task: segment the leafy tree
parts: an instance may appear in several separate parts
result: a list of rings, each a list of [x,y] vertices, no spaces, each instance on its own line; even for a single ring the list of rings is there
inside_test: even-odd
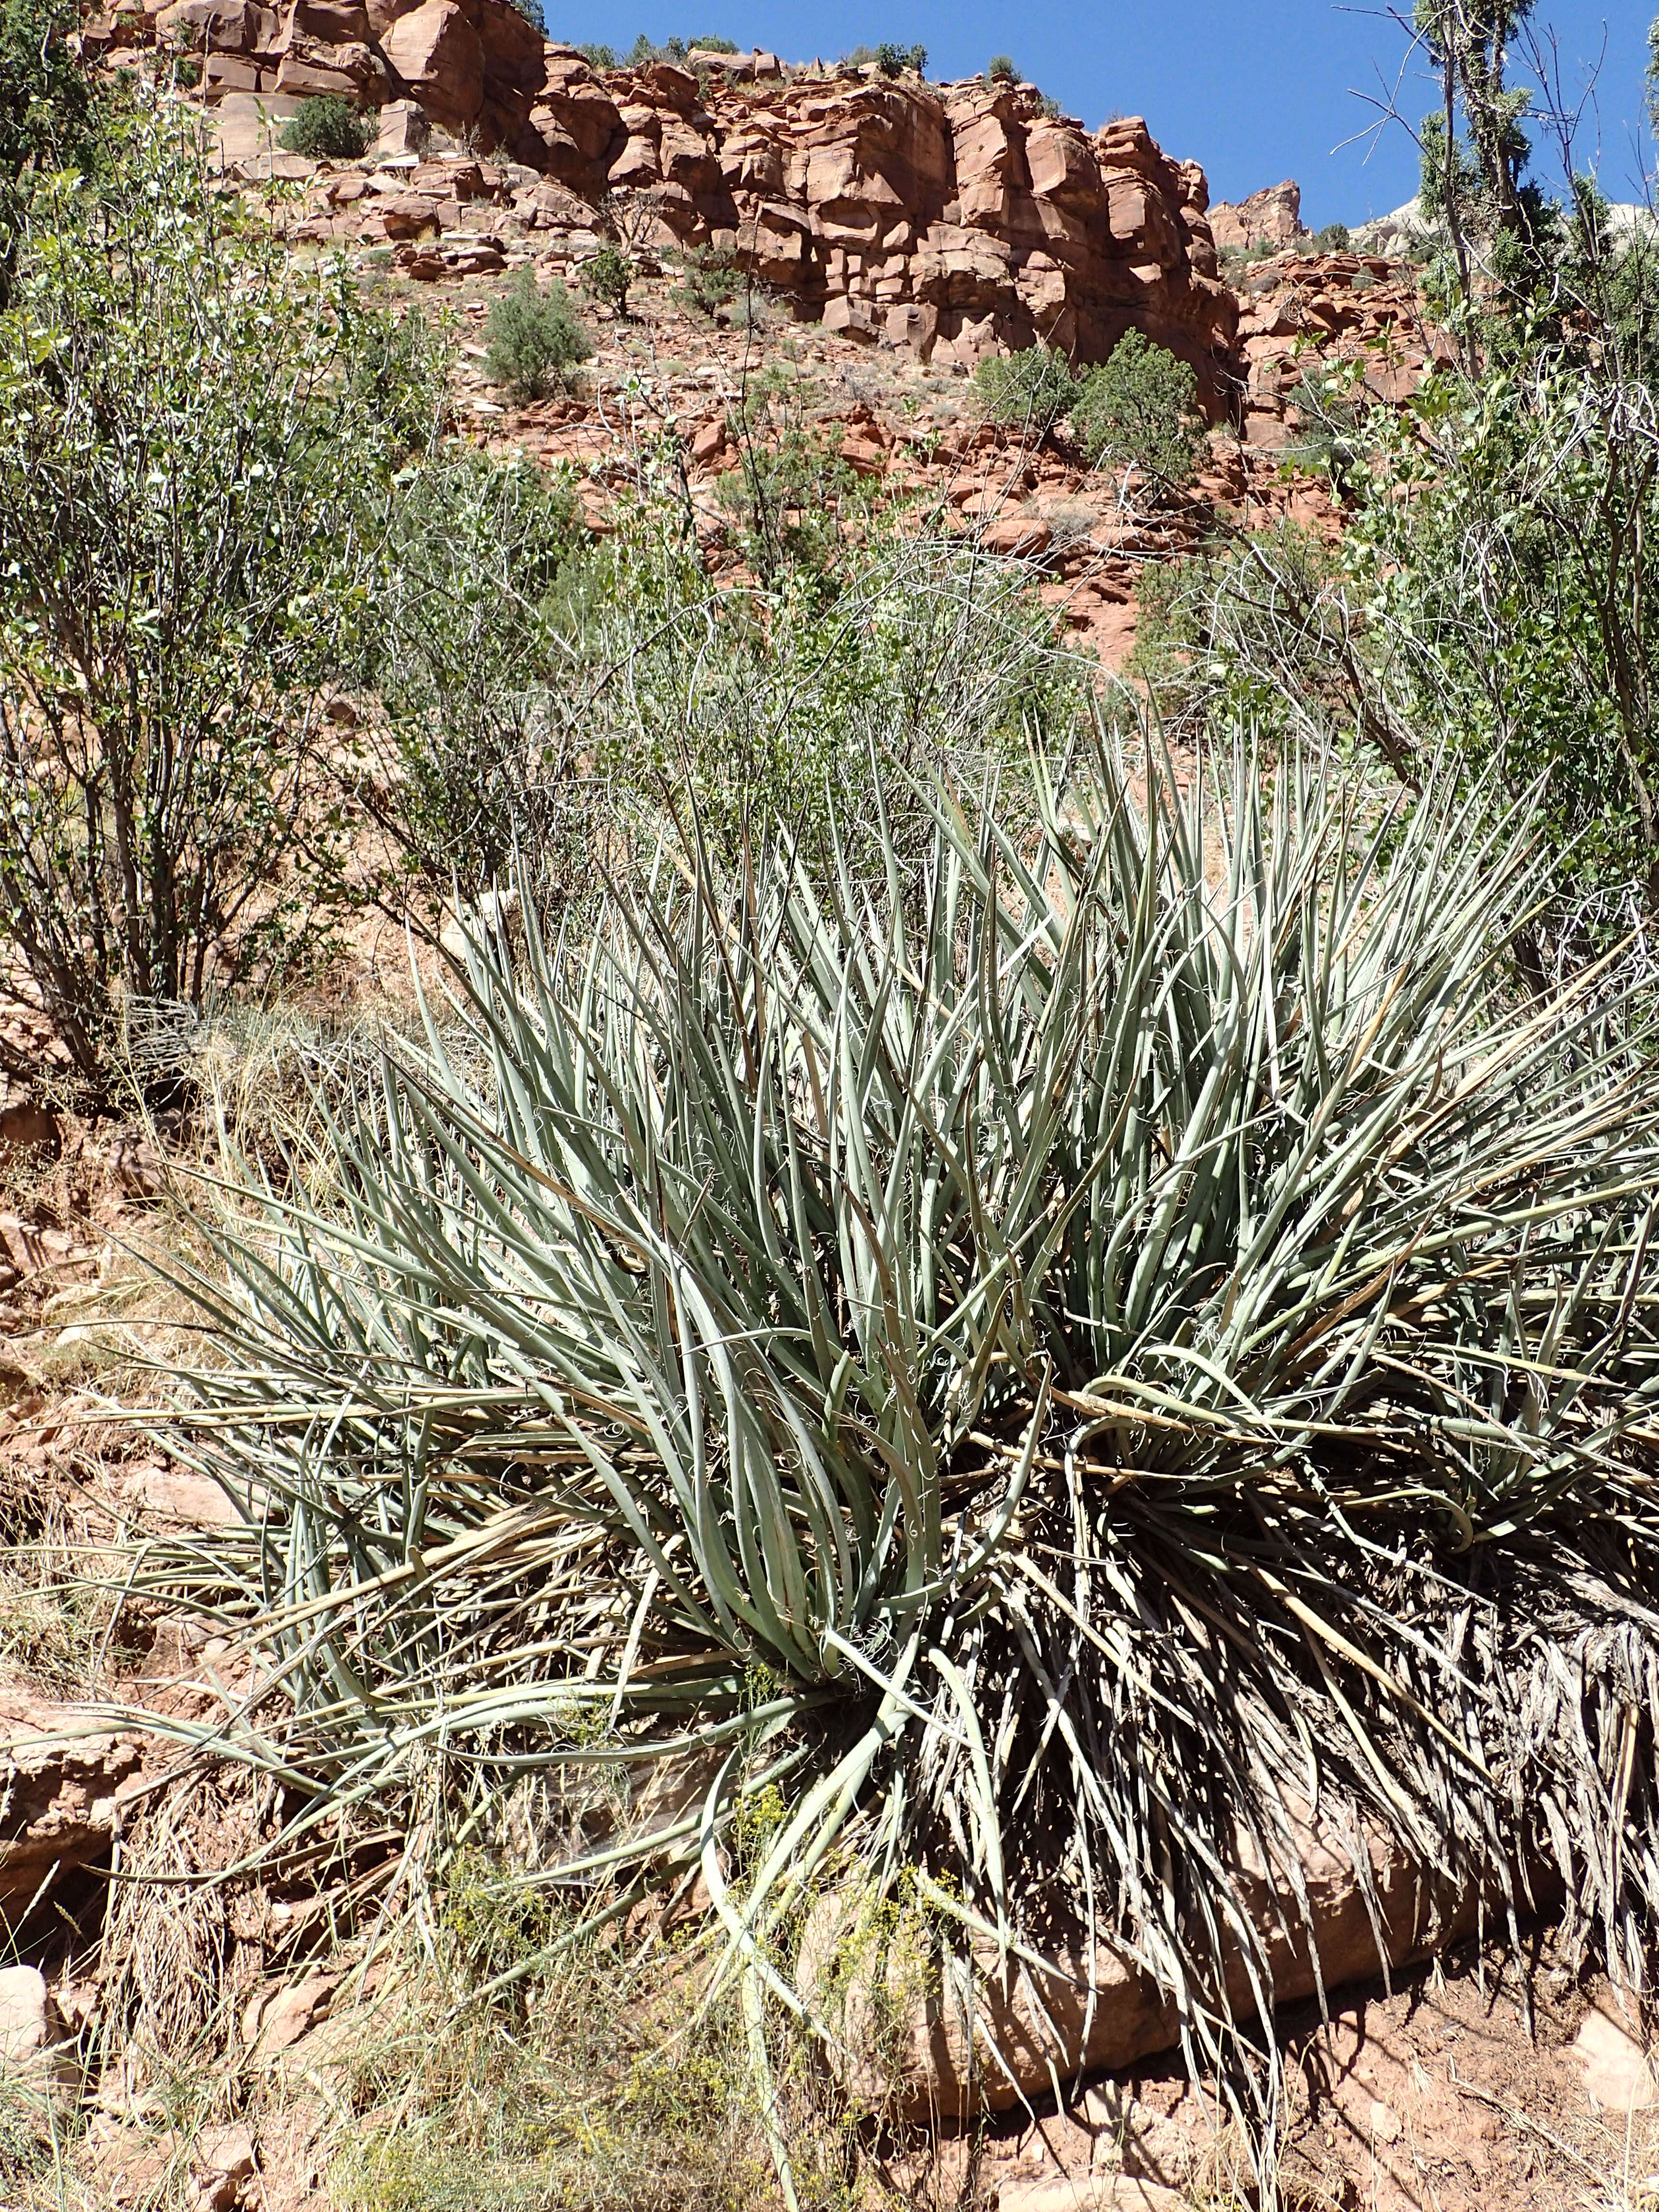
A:
[[[9,297],[27,212],[30,175],[70,167],[84,169],[92,163],[99,137],[100,113],[88,76],[67,43],[76,20],[75,9],[60,0],[0,0],[0,308]]]
[[[574,368],[591,356],[594,348],[562,284],[555,281],[544,293],[538,287],[532,270],[525,269],[509,291],[495,301],[487,319],[485,374],[524,403],[544,398],[556,388],[568,388]]]
[[[1315,235],[1314,243],[1319,251],[1326,252],[1346,252],[1352,245],[1351,234],[1346,224],[1338,222],[1323,226]]]
[[[1041,343],[1007,356],[989,356],[978,364],[974,375],[978,396],[988,420],[1022,429],[1040,440],[1073,410],[1079,390],[1065,356]]]
[[[1649,912],[1659,910],[1659,574],[1646,551],[1659,530],[1659,425],[1646,387],[1554,350],[1510,368],[1487,360],[1476,375],[1432,379],[1402,416],[1376,410],[1363,498],[1345,550],[1371,636],[1367,665],[1395,721],[1493,771],[1516,793],[1542,777],[1550,833],[1583,893],[1601,895],[1635,884]]]
[[[883,42],[875,48],[874,60],[882,75],[895,79],[908,70],[919,75],[925,73],[927,54],[925,46],[916,45],[907,47],[890,42]]]
[[[1130,329],[1119,339],[1108,361],[1090,369],[1082,380],[1071,413],[1073,430],[1093,461],[1115,468],[1137,468],[1165,489],[1181,489],[1190,483],[1205,440],[1205,427],[1196,408],[1197,380],[1193,368],[1136,329]]]
[[[673,288],[672,295],[676,301],[711,317],[736,297],[743,282],[744,271],[735,254],[728,248],[712,246],[689,249],[680,256],[680,283]]]
[[[1506,81],[1508,51],[1515,33],[1530,13],[1534,0],[1416,0],[1415,24],[1441,79],[1441,103],[1420,126],[1421,202],[1425,216],[1444,226],[1449,239],[1463,299],[1473,298],[1470,244],[1524,235],[1537,201],[1522,185],[1531,149],[1521,124],[1530,98],[1525,88],[1510,88]]]
[[[626,316],[629,290],[636,271],[633,259],[615,242],[605,242],[582,270],[581,281],[584,290],[599,303],[612,307],[619,316]]]
[[[988,80],[994,82],[1018,82],[1018,72],[1012,58],[1006,55],[995,55],[988,64],[985,74]]]
[[[745,563],[768,585],[778,585],[787,577],[810,577],[822,592],[834,589],[831,561],[840,547],[844,521],[865,513],[868,503],[859,480],[817,426],[807,418],[801,387],[776,367],[752,380],[741,406],[729,419],[740,463],[720,482],[720,501],[737,521]]]
[[[95,139],[98,116],[89,80],[66,41],[76,25],[75,11],[52,0],[0,0],[0,175],[14,179],[27,170],[82,163]]]
[[[352,161],[361,159],[374,138],[376,126],[345,97],[333,94],[304,99],[281,132],[280,143],[284,149],[313,158]]]
[[[433,422],[441,383],[430,359],[400,349],[357,301],[339,264],[307,264],[215,189],[188,125],[147,108],[132,118],[94,185],[62,175],[36,184],[10,311],[0,322],[0,927],[94,1103],[112,1096],[124,1019],[307,957],[343,886],[343,826],[331,807],[321,701],[356,654],[358,626],[374,598],[381,538],[412,416]]]

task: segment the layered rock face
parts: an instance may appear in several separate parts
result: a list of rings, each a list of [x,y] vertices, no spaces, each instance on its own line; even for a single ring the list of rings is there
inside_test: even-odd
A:
[[[1115,122],[1091,138],[1075,119],[1048,116],[1035,88],[975,82],[939,88],[917,81],[699,78],[666,64],[599,77],[574,49],[549,47],[543,87],[514,151],[588,198],[626,189],[646,195],[681,244],[727,251],[808,315],[854,338],[903,343],[927,356],[972,362],[985,352],[1045,340],[1084,362],[1102,359],[1132,324],[1194,364],[1212,399],[1223,390],[1237,310],[1218,276],[1202,170],[1166,158],[1139,119]]]
[[[1306,234],[1301,222],[1299,185],[1291,179],[1262,189],[1237,204],[1218,203],[1209,210],[1213,240],[1219,252],[1291,248]]]
[[[153,21],[157,35],[199,52],[210,103],[237,90],[270,98],[338,91],[373,107],[413,100],[434,124],[549,176],[590,203],[623,194],[645,204],[681,246],[726,251],[809,318],[859,341],[905,343],[927,357],[970,363],[987,352],[1046,340],[1083,364],[1103,359],[1132,325],[1194,364],[1213,412],[1227,392],[1237,306],[1219,276],[1202,169],[1164,156],[1139,118],[1115,121],[1091,137],[1077,119],[1048,113],[1036,87],[978,80],[937,88],[915,76],[789,75],[773,56],[705,57],[698,71],[666,64],[597,73],[575,48],[545,43],[505,0],[172,0]]]
[[[450,131],[475,134],[482,146],[511,146],[521,132],[544,82],[544,40],[506,0],[287,0],[278,6],[258,5],[258,0],[171,0],[154,19],[157,36],[202,57],[204,97],[210,103],[230,93],[248,92],[283,100],[336,93],[372,107],[398,99],[416,99],[433,121]]]

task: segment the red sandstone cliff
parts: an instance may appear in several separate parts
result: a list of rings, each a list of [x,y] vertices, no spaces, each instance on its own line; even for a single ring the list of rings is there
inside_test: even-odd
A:
[[[646,203],[683,246],[726,249],[808,317],[855,339],[904,343],[926,356],[969,362],[988,350],[1046,339],[1083,363],[1103,358],[1126,328],[1134,325],[1195,365],[1212,407],[1228,388],[1238,307],[1218,271],[1202,169],[1164,156],[1139,119],[1114,121],[1091,137],[1076,119],[1048,113],[1036,87],[975,81],[937,88],[914,76],[787,74],[770,56],[744,57],[695,72],[659,62],[643,70],[596,72],[574,48],[544,42],[507,0],[292,0],[278,9],[253,0],[173,0],[153,13],[143,0],[118,0],[118,15],[87,26],[94,46],[150,33],[200,54],[206,100],[248,91],[279,106],[309,94],[342,92],[368,106],[413,98],[435,125],[544,173],[591,202],[625,193]]]

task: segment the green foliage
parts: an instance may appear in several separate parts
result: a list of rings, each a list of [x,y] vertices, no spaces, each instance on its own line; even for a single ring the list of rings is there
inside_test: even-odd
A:
[[[343,829],[325,800],[319,693],[356,654],[396,472],[410,456],[411,421],[433,422],[439,397],[428,356],[405,349],[357,299],[337,262],[307,263],[216,189],[185,121],[164,107],[137,112],[94,185],[67,176],[37,184],[13,307],[0,330],[0,808],[11,828],[0,850],[0,924],[95,1103],[109,1097],[125,1024],[311,955],[340,878]]]
[[[547,33],[547,22],[543,0],[510,0],[510,3],[544,38]]]
[[[720,501],[738,524],[744,561],[763,582],[775,586],[789,574],[806,573],[827,583],[830,563],[842,544],[843,531],[869,504],[860,480],[841,457],[835,439],[807,419],[803,389],[782,369],[774,366],[752,380],[740,407],[728,420],[739,456],[738,466],[720,478]]]
[[[67,42],[77,22],[75,9],[60,0],[0,0],[0,310],[7,306],[27,217],[32,174],[94,164],[101,119],[88,76]]]
[[[1059,350],[1038,343],[1009,356],[989,355],[975,367],[975,391],[988,419],[1041,439],[1073,410],[1080,392],[1066,359]]]
[[[1091,368],[1082,379],[1071,412],[1073,433],[1094,462],[1113,469],[1138,469],[1164,490],[1180,490],[1190,483],[1205,442],[1205,428],[1196,409],[1197,378],[1192,368],[1133,328],[1120,337],[1107,362]]]
[[[908,47],[890,42],[883,42],[875,48],[873,58],[881,74],[890,78],[896,78],[908,72],[921,75],[926,71],[927,48],[918,44]]]
[[[635,264],[624,249],[613,242],[605,242],[582,270],[581,281],[584,290],[599,303],[611,307],[620,316],[626,316],[629,289],[635,276]]]
[[[623,65],[616,51],[609,46],[596,42],[584,42],[578,48],[591,66],[597,70],[615,70]]]
[[[1364,499],[1350,535],[1350,566],[1397,718],[1417,719],[1471,763],[1488,764],[1516,793],[1542,776],[1552,840],[1586,894],[1636,885],[1650,909],[1659,889],[1659,577],[1643,551],[1659,526],[1659,429],[1645,389],[1588,372],[1577,358],[1549,354],[1508,370],[1489,362],[1478,377],[1435,379],[1401,416],[1376,416]]]
[[[352,161],[360,160],[374,139],[375,125],[349,100],[337,94],[305,98],[281,131],[280,144],[286,150],[313,158]]]
[[[15,181],[25,171],[84,165],[94,142],[98,118],[89,80],[67,42],[76,24],[75,11],[52,0],[5,0],[0,6],[0,179]]]
[[[908,780],[947,772],[971,784],[1018,758],[1027,742],[1062,748],[1076,730],[1087,696],[1088,663],[1060,646],[1053,618],[1021,577],[899,517],[880,526],[844,469],[801,433],[805,455],[739,471],[731,489],[735,505],[757,482],[768,504],[744,532],[752,572],[770,580],[761,592],[713,592],[671,512],[641,508],[606,544],[600,558],[603,586],[582,616],[583,651],[594,668],[621,673],[573,703],[573,742],[588,745],[614,781],[691,796],[712,848],[732,854],[769,819],[817,855],[828,852],[833,810],[860,866],[884,809],[901,845],[911,839],[920,801]],[[781,472],[799,467],[794,507],[775,512]]]
[[[1534,822],[1435,775],[1389,819],[1293,750],[1269,781],[1249,758],[1178,787],[1151,750],[927,791],[921,848],[813,865],[759,822],[732,866],[687,832],[556,945],[473,947],[466,1025],[365,1066],[325,1137],[338,1188],[293,1201],[253,1189],[223,1243],[230,1286],[197,1285],[220,1353],[193,1374],[181,1449],[252,1489],[244,1619],[281,1663],[286,1710],[237,1717],[238,1747],[381,1820],[429,1788],[437,1742],[456,1784],[606,1765],[708,1773],[690,1809],[570,1844],[544,1871],[628,1910],[635,1877],[666,1897],[699,1867],[750,1991],[787,1972],[787,1936],[819,1881],[850,1866],[888,1895],[1032,1946],[1074,1915],[1155,1974],[1218,2057],[1229,1966],[1247,1958],[1267,2012],[1272,1967],[1232,1875],[1239,1835],[1292,1895],[1297,1802],[1385,1826],[1461,1894],[1531,1849],[1559,1860],[1585,1923],[1638,1942],[1659,1902],[1654,1778],[1623,1757],[1631,1650],[1650,1665],[1659,1528],[1650,1483],[1659,1336],[1648,1294],[1659,1094],[1640,982],[1528,999],[1514,986],[1516,946],[1542,890]],[[1580,1671],[1547,1709],[1567,1633]],[[747,1692],[757,1661],[779,1685],[760,1705]]]
[[[689,52],[698,50],[721,54],[736,54],[739,50],[734,42],[714,34],[687,39],[675,35],[658,45],[643,32],[640,33],[626,58],[626,66],[642,70],[655,62],[665,61],[683,67]],[[611,54],[609,47],[581,49],[592,62],[596,53]],[[609,61],[593,65],[612,67],[617,65],[613,56]]]
[[[1019,81],[1019,74],[1012,58],[1002,53],[992,58],[986,68],[985,76],[988,81],[994,82],[1016,82]]]
[[[1346,673],[1349,643],[1342,554],[1307,526],[1290,520],[1217,543],[1180,562],[1146,565],[1137,580],[1137,635],[1127,672],[1146,682],[1165,726],[1198,742],[1218,730],[1256,727],[1279,735],[1315,721],[1322,731],[1340,727],[1351,706]]]
[[[538,288],[532,270],[522,270],[512,288],[492,304],[485,325],[487,345],[485,372],[489,380],[526,404],[546,397],[556,389],[568,390],[575,368],[592,354],[593,347],[562,283],[554,281],[544,292]]]
[[[712,246],[688,249],[680,256],[680,279],[671,293],[677,302],[711,317],[734,301],[744,281],[744,270],[732,249]]]
[[[1352,239],[1348,226],[1338,221],[1324,226],[1314,235],[1314,245],[1319,252],[1330,253],[1346,253],[1352,246]]]
[[[534,870],[544,896],[579,871],[568,811],[575,733],[562,726],[549,690],[558,653],[552,602],[583,540],[576,503],[567,484],[527,463],[506,466],[461,451],[441,453],[416,474],[396,507],[383,578],[367,624],[360,684],[379,699],[380,710],[357,736],[362,772],[354,781],[356,803],[386,833],[404,865],[443,898],[455,888],[470,902],[509,876],[518,860]]]
[[[1443,228],[1450,242],[1456,283],[1464,302],[1472,301],[1470,241],[1480,241],[1490,250],[1502,240],[1525,235],[1537,202],[1522,184],[1531,149],[1520,124],[1530,101],[1528,91],[1505,84],[1506,58],[1516,32],[1531,11],[1533,0],[1415,0],[1414,26],[1441,80],[1441,101],[1419,128],[1421,207],[1426,218]]]
[[[1443,368],[1403,407],[1370,404],[1352,369],[1308,375],[1298,395],[1303,461],[1324,467],[1349,511],[1338,550],[1255,534],[1231,550],[1185,568],[1165,614],[1176,627],[1160,678],[1165,706],[1224,727],[1243,714],[1310,723],[1333,742],[1354,734],[1403,781],[1415,782],[1437,755],[1516,799],[1539,787],[1539,826],[1552,851],[1561,905],[1540,919],[1535,956],[1575,959],[1656,910],[1659,878],[1659,587],[1644,550],[1659,528],[1659,428],[1650,388],[1638,375],[1652,276],[1638,264],[1626,297],[1638,301],[1631,329],[1590,321],[1593,340],[1553,303],[1535,316],[1510,308],[1464,326],[1480,349],[1473,369]],[[1614,263],[1579,298],[1618,301],[1608,277]]]

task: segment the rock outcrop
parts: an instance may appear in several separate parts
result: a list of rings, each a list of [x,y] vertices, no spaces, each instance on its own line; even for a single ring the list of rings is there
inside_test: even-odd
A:
[[[283,0],[275,7],[251,0],[170,0],[150,20],[158,40],[191,53],[203,66],[202,96],[211,106],[234,94],[258,94],[280,107],[307,97],[334,94],[373,108],[399,99],[416,99],[431,120],[451,131],[471,133],[486,147],[511,145],[522,130],[544,82],[544,40],[509,0]],[[122,28],[120,15],[112,20],[94,18],[82,35],[94,48],[109,44]]]
[[[1351,362],[1362,374],[1364,391],[1373,398],[1397,404],[1414,393],[1431,368],[1453,357],[1446,334],[1425,321],[1413,269],[1374,255],[1290,253],[1259,262],[1246,278],[1237,342],[1243,380],[1239,423],[1249,445],[1272,449],[1295,444],[1301,426],[1298,398],[1312,353],[1326,366]]]
[[[857,341],[902,343],[927,356],[965,362],[1042,338],[1083,362],[1102,359],[1132,324],[1194,364],[1213,402],[1225,387],[1237,308],[1218,273],[1202,170],[1165,156],[1139,118],[1111,123],[1091,137],[1076,119],[1049,115],[1033,88],[977,81],[943,87],[883,78],[736,82],[662,64],[599,76],[573,48],[549,47],[543,84],[515,152],[591,201],[623,190],[643,196],[680,245],[725,252],[811,317]]]
[[[1290,248],[1307,234],[1300,220],[1300,186],[1291,179],[1261,190],[1238,204],[1217,203],[1209,211],[1214,244],[1220,252]]]
[[[0,1937],[9,1939],[67,1883],[83,1872],[107,1869],[120,1805],[142,1784],[142,1747],[132,1737],[89,1726],[58,1708],[34,1705],[9,1692],[0,1696]]]
[[[1219,276],[1202,169],[1165,156],[1139,118],[1115,119],[1091,136],[1030,86],[977,79],[937,87],[913,75],[790,73],[770,54],[695,57],[698,64],[596,71],[577,48],[546,42],[507,0],[170,0],[153,15],[140,0],[118,0],[117,14],[88,21],[82,40],[94,52],[146,34],[198,55],[209,106],[260,101],[283,112],[306,95],[338,92],[370,108],[398,107],[401,145],[409,144],[410,105],[474,150],[526,167],[594,205],[620,198],[643,208],[666,240],[726,254],[810,319],[856,342],[904,344],[927,359],[969,365],[988,352],[1048,341],[1083,365],[1104,358],[1127,328],[1138,327],[1195,366],[1206,405],[1219,415],[1234,387],[1235,298]]]

